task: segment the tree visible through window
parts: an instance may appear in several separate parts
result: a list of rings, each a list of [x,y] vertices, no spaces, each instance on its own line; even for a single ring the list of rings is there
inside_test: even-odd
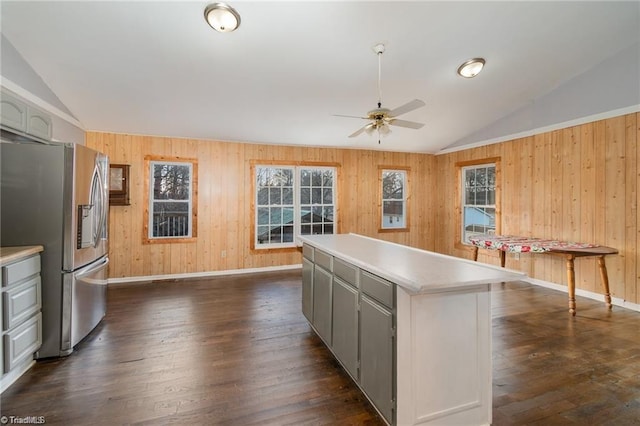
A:
[[[194,208],[194,162],[153,160],[148,162],[149,169],[149,213],[147,225],[148,231],[148,239],[181,239],[195,237]]]
[[[295,235],[332,234],[335,228],[335,167],[287,166],[269,166],[257,165],[255,169],[256,188],[255,201],[255,231],[254,248],[295,247]]]
[[[494,233],[496,228],[496,169],[495,164],[484,164],[480,165],[468,166],[462,168],[462,235],[462,243],[469,243],[469,238],[474,235],[488,233]]]

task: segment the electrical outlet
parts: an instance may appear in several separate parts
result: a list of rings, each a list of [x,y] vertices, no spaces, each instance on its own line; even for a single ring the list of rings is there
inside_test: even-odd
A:
[[[520,254],[521,253],[518,252],[514,253],[514,260],[520,260]]]
[[[221,258],[226,258],[227,252],[226,254],[226,250],[222,250],[221,253]]]

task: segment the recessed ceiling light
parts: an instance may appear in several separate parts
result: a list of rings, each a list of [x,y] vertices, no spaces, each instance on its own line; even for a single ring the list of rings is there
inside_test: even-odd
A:
[[[485,64],[485,60],[482,58],[475,58],[469,60],[465,62],[458,68],[457,73],[461,76],[465,78],[471,78],[477,76],[483,68]]]
[[[230,6],[224,3],[213,3],[206,7],[204,14],[205,19],[210,26],[215,30],[221,32],[231,32],[237,29],[240,24],[240,16],[238,12]]]

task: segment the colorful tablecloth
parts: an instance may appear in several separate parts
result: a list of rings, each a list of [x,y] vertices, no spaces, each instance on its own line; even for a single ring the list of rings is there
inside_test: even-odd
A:
[[[562,249],[566,250],[592,248],[599,246],[594,244],[571,242],[562,241],[529,237],[524,237],[505,235],[497,235],[483,234],[474,236],[469,239],[472,244],[480,248],[499,250],[507,252],[523,252],[541,253],[550,251],[554,249]]]

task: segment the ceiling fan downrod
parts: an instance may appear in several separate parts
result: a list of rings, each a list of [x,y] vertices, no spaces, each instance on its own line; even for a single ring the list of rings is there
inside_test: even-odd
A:
[[[381,86],[381,57],[385,50],[385,48],[384,44],[380,43],[374,46],[374,51],[376,52],[378,59],[378,79],[377,83],[378,89],[378,108],[381,108],[382,103],[381,102],[382,97]]]

